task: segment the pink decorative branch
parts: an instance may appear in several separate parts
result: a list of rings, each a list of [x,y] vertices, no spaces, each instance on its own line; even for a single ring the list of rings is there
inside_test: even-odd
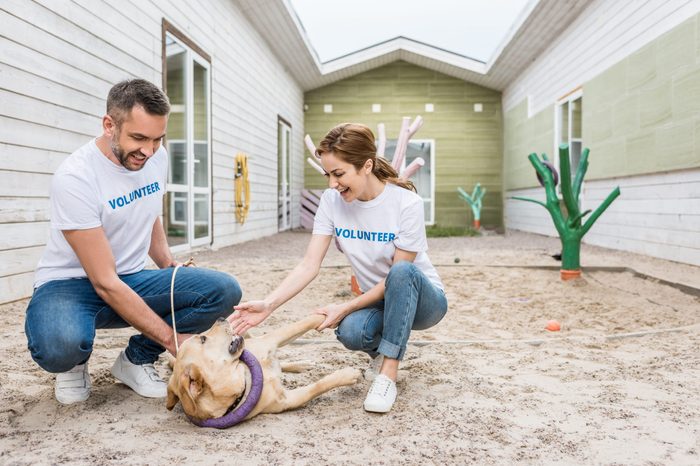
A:
[[[382,123],[378,123],[378,139],[377,150],[376,155],[383,157],[385,157],[386,139],[385,125]]]
[[[314,157],[318,159],[318,156],[316,152],[316,148],[310,136],[310,135],[307,134],[304,139],[305,144],[307,148]]]
[[[317,155],[315,146],[310,136],[307,134],[304,139],[305,144],[307,148],[316,160],[315,160],[310,157],[307,157],[307,162],[317,171],[322,175],[325,175],[325,170],[321,166],[321,165],[315,161],[321,159]]]
[[[423,124],[423,120],[421,116],[417,116],[416,118],[410,126],[409,128],[409,132],[407,142],[411,139],[416,132],[421,128]]]
[[[398,171],[402,166],[406,151],[409,137],[410,117],[403,117],[402,122],[401,129],[400,129],[394,154],[391,163],[394,169]]]
[[[322,175],[325,175],[325,170],[315,161],[310,157],[307,157],[307,162],[317,171]]]
[[[425,165],[425,159],[419,157],[415,159],[401,172],[400,177],[406,179],[412,177],[419,169]]]

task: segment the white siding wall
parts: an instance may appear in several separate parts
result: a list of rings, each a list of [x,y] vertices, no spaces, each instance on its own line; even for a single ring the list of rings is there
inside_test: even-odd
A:
[[[299,191],[303,183],[303,111],[303,92],[231,0],[120,1],[114,2],[87,0],[3,0],[0,4],[0,151],[0,303],[30,296],[34,270],[48,235],[48,189],[51,175],[68,154],[99,133],[108,88],[123,78],[139,76],[161,85],[161,19],[167,19],[212,57],[213,219],[214,247],[220,247],[274,233],[277,229],[277,116],[281,116],[292,124],[293,154],[293,226],[299,225]],[[236,223],[233,206],[233,160],[238,151],[248,153],[252,199],[248,221],[242,226]]]
[[[700,169],[677,172],[672,172],[643,176],[635,176],[617,179],[599,180],[587,183],[582,201],[583,210],[597,208],[615,186],[620,186],[622,194],[597,221],[585,237],[586,243],[617,249],[625,250],[685,263],[700,265]]]
[[[534,203],[519,200],[511,199],[511,197],[516,196],[538,200],[542,202],[546,201],[544,188],[531,188],[527,189],[512,190],[508,192],[504,202],[504,221],[506,228],[531,232],[549,236],[557,236],[557,232],[554,226],[548,211],[543,207]]]
[[[619,185],[622,195],[615,200],[584,237],[584,242],[600,246],[629,251],[700,266],[700,169],[678,172],[670,172],[651,175],[616,178],[586,182],[581,195],[582,210],[595,210],[615,187]],[[507,198],[505,208],[505,220],[508,228],[553,236],[557,236],[551,217],[546,209],[536,204]],[[545,201],[544,188],[533,188],[510,191],[508,196],[520,196]]]
[[[529,96],[533,114],[552,104],[560,97],[588,81],[635,51],[699,12],[700,2],[696,0],[651,0],[643,2],[632,0],[595,0],[560,38],[556,41],[513,83],[503,93],[504,113]],[[582,196],[583,208],[596,208],[616,184],[621,187],[622,194],[596,223],[584,238],[584,242],[612,248],[626,250],[700,266],[700,170],[682,171],[586,182]],[[506,228],[534,232],[553,236],[557,235],[548,212],[539,205],[509,199],[513,196],[521,196],[544,200],[544,189],[533,188],[507,191],[504,211]]]

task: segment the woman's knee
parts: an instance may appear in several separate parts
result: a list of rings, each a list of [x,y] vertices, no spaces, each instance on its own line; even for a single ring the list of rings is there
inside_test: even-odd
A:
[[[416,315],[412,326],[412,330],[425,330],[432,327],[436,325],[443,319],[447,312],[447,308],[441,308],[437,308],[430,311],[432,312],[418,313]]]
[[[373,315],[365,316],[357,313],[353,313],[344,318],[335,330],[336,337],[347,349],[354,350],[370,351],[376,349],[381,339],[381,335],[372,329],[374,327],[368,319],[372,319]]]
[[[409,282],[415,274],[418,269],[414,263],[407,261],[400,261],[392,265],[386,279],[386,285],[390,286],[395,283],[409,283]]]
[[[362,350],[361,339],[361,335],[357,332],[355,328],[350,325],[344,325],[342,320],[335,330],[335,334],[338,340],[342,343],[345,348],[352,350]]]
[[[446,298],[444,292],[433,289],[433,292],[428,292],[421,297],[415,316],[412,327],[413,330],[424,330],[432,327],[438,324],[446,315],[448,308],[448,303]]]

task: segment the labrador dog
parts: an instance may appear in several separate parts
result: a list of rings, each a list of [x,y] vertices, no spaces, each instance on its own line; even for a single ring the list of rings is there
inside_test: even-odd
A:
[[[168,385],[166,406],[170,411],[180,401],[185,413],[191,417],[200,420],[220,417],[241,403],[251,386],[250,370],[239,358],[244,347],[254,355],[260,363],[263,373],[263,389],[258,403],[245,419],[249,419],[261,413],[278,413],[300,407],[312,399],[334,388],[354,384],[361,378],[361,371],[351,368],[345,368],[334,372],[309,385],[290,390],[284,388],[281,381],[282,371],[299,372],[305,367],[298,365],[282,365],[276,357],[276,350],[321,324],[325,316],[313,315],[260,337],[246,339],[233,333],[227,320],[221,319],[207,332],[195,335],[181,345],[173,365],[173,371]]]

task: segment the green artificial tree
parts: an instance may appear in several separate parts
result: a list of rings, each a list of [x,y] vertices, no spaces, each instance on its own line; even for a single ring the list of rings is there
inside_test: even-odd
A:
[[[561,184],[561,193],[565,208],[563,213],[556,191],[555,173],[545,154],[539,159],[536,153],[532,153],[528,157],[545,189],[546,195],[546,203],[534,199],[519,197],[512,197],[516,199],[536,203],[546,208],[550,213],[562,244],[562,260],[561,275],[562,279],[577,278],[580,274],[580,252],[581,240],[600,216],[621,193],[618,185],[584,223],[583,219],[593,210],[580,211],[579,204],[579,198],[582,185],[588,166],[589,149],[584,149],[572,184],[569,154],[569,148],[567,144],[560,144],[559,149],[559,160]]]
[[[474,217],[473,225],[475,229],[479,230],[481,225],[480,220],[480,214],[482,206],[482,200],[486,190],[481,188],[481,184],[477,182],[471,195],[467,193],[460,187],[457,188],[458,192],[462,199],[466,201],[470,206],[472,210]]]

